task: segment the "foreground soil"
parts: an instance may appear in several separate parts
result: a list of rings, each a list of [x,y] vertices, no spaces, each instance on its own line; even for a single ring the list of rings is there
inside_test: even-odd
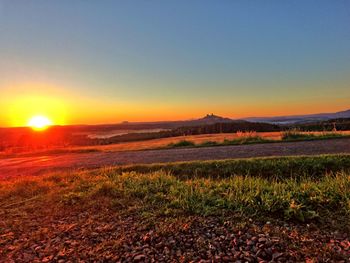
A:
[[[308,178],[293,185],[294,179],[287,178],[276,181],[267,177],[263,179],[257,174],[246,177],[236,175],[227,179],[213,178],[194,178],[182,179],[161,171],[150,173],[118,173],[116,167],[91,171],[77,171],[49,173],[45,175],[22,178],[18,177],[0,181],[0,262],[310,262],[350,262],[349,187],[349,174],[325,175],[314,178],[311,171]],[[293,163],[294,157],[287,163],[276,158],[273,163],[273,169],[280,168],[282,164],[292,172],[298,165],[307,171],[308,162],[303,158]],[[334,157],[340,161],[323,156],[316,164],[320,166],[338,164],[334,171],[342,166],[347,167],[347,163],[344,157]],[[264,164],[259,160],[253,160],[245,164],[252,168],[256,165],[271,165],[271,160],[263,159]],[[236,193],[233,198],[228,198],[232,191]],[[277,207],[277,203],[286,205]],[[238,204],[245,204],[241,209]],[[286,170],[286,178],[290,173]],[[313,156],[311,163],[316,160]]]
[[[48,170],[87,168],[95,168],[107,166],[148,163],[160,163],[181,161],[204,160],[212,160],[236,158],[243,158],[273,156],[310,155],[327,154],[350,153],[350,138],[343,138],[341,139],[331,139],[315,141],[288,142],[259,144],[251,145],[243,145],[208,147],[194,148],[187,148],[156,150],[130,151],[116,152],[96,152],[76,154],[66,154],[28,157],[8,158],[4,158],[0,159],[0,178],[4,178],[29,175],[38,174],[42,173]]]
[[[108,206],[104,206],[100,203],[98,207],[91,207],[82,209],[62,208],[44,205],[38,210],[36,206],[26,205],[26,208],[9,209],[6,214],[1,214],[0,227],[0,261],[5,262],[155,262],[311,262],[350,262],[350,245],[348,232],[318,227],[313,224],[300,224],[276,222],[264,222],[232,216],[213,217],[193,216],[166,217],[147,219],[131,209],[127,212],[122,213]]]

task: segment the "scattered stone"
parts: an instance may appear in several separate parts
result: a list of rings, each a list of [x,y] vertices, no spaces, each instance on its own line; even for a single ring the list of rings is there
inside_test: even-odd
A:
[[[258,242],[260,243],[264,243],[268,240],[264,237],[262,237],[258,239]]]
[[[46,217],[40,217],[35,213],[30,214],[17,221],[4,219],[1,230],[5,233],[15,233],[8,236],[16,236],[16,239],[9,238],[1,242],[0,255],[0,262],[68,262],[87,262],[91,261],[108,262],[269,262],[303,262],[307,260],[306,255],[314,262],[324,262],[331,258],[339,262],[349,262],[350,248],[349,235],[340,231],[333,233],[318,228],[314,231],[301,224],[290,223],[287,225],[270,222],[268,232],[264,222],[246,223],[242,226],[238,226],[234,220],[229,218],[223,221],[214,217],[187,217],[175,219],[169,222],[161,217],[150,224],[136,216],[119,216],[108,211],[104,212],[100,207],[96,213],[87,214],[80,211],[68,211],[64,214],[52,215],[52,211],[48,211]],[[71,229],[61,233],[62,229]],[[45,235],[41,234],[45,228]]]

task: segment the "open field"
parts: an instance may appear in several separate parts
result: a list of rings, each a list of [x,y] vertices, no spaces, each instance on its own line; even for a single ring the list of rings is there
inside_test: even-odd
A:
[[[69,154],[33,156],[27,157],[5,158],[0,159],[0,178],[15,176],[24,176],[28,175],[39,174],[48,170],[63,169],[94,168],[115,165],[122,165],[146,163],[161,163],[182,161],[209,160],[237,158],[243,158],[273,156],[307,155],[326,154],[350,153],[350,138],[342,138],[340,139],[333,139],[295,142],[279,142],[262,144],[240,145],[213,147],[185,148],[155,150],[135,151],[107,152],[73,153]]]
[[[15,178],[0,181],[0,257],[1,261],[31,262],[67,260],[141,262],[194,262],[230,262],[238,260],[252,262],[314,262],[335,261],[346,262],[350,260],[350,174],[350,157],[346,155],[328,156],[271,158],[148,165],[103,168],[89,171],[49,172],[39,177]]]
[[[166,148],[169,144],[176,143],[183,140],[187,140],[191,141],[195,143],[202,143],[207,141],[211,141],[222,142],[226,139],[229,140],[235,139],[240,136],[235,133],[230,133],[224,134],[220,134],[207,134],[199,135],[181,136],[140,141],[130,142],[125,142],[114,144],[106,145],[84,146],[75,146],[60,148],[44,150],[33,152],[33,151],[26,153],[17,153],[16,156],[31,155],[34,153],[38,154],[49,153],[58,154],[71,152],[82,153],[92,151],[130,151],[152,149]],[[281,132],[267,132],[265,133],[259,133],[259,136],[262,136],[264,138],[277,140],[281,138]],[[6,156],[14,156],[9,152],[5,152],[1,155]]]
[[[171,146],[182,141],[187,141],[200,146],[214,146],[213,141],[217,146],[224,145],[227,141],[226,145],[233,144],[245,144],[245,138],[251,138],[258,137],[261,141],[272,142],[280,141],[282,139],[284,132],[245,132],[241,133],[229,133],[209,134],[182,136],[131,142],[125,142],[107,145],[82,146],[58,147],[50,149],[40,150],[27,152],[13,153],[10,151],[5,151],[0,153],[0,157],[6,158],[7,157],[15,157],[39,155],[54,155],[72,153],[106,152],[125,151],[150,150],[155,149],[173,148]],[[286,141],[295,141],[317,139],[328,139],[327,134],[331,134],[330,139],[335,135],[344,136],[350,136],[350,131],[338,131],[336,132],[298,132],[298,134],[309,136],[309,137],[301,137],[286,139]],[[311,136],[316,136],[313,138],[309,138]],[[256,143],[260,143],[258,139]],[[239,141],[236,143],[233,141]]]

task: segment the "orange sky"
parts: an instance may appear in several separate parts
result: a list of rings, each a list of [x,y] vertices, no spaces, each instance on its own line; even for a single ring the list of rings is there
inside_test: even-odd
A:
[[[5,96],[0,97],[0,102],[3,106],[0,115],[0,126],[26,126],[30,118],[37,115],[47,116],[54,124],[62,125],[69,124],[93,124],[116,123],[123,121],[147,121],[180,120],[199,118],[208,113],[213,113],[224,117],[239,118],[254,116],[271,116],[328,112],[333,112],[347,109],[349,99],[344,96],[343,100],[337,100],[337,103],[330,103],[326,105],[321,101],[316,100],[310,101],[305,101],[301,100],[297,101],[289,100],[263,101],[256,99],[252,99],[248,104],[246,99],[241,103],[237,101],[231,104],[224,101],[221,103],[199,100],[194,100],[193,103],[177,103],[137,101],[129,101],[125,102],[112,99],[101,100],[100,98],[96,98],[84,96],[50,85],[34,83],[15,86],[4,91]]]

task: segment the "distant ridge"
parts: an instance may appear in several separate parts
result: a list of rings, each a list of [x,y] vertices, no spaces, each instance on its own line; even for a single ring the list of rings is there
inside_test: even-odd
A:
[[[281,116],[269,117],[250,117],[239,119],[233,119],[216,115],[212,113],[198,119],[181,120],[167,121],[135,122],[123,121],[119,123],[101,124],[81,124],[63,125],[62,127],[69,127],[77,131],[83,130],[86,131],[98,131],[101,129],[105,130],[126,129],[136,130],[139,129],[170,129],[182,127],[210,125],[220,123],[239,123],[250,122],[274,124],[278,125],[299,124],[303,124],[333,120],[333,119],[350,118],[350,109],[333,113],[324,113],[300,115]],[[29,127],[14,127],[10,129],[26,129]],[[9,127],[0,127],[0,129],[6,129]],[[55,125],[55,127],[60,127],[60,125]]]
[[[313,122],[330,120],[331,119],[346,118],[350,118],[350,110],[344,110],[346,111],[342,111],[333,113],[322,113],[316,114],[298,115],[287,116],[265,117],[252,117],[241,119],[243,120],[255,122],[260,122],[278,124],[297,124]]]
[[[184,120],[174,121],[167,121],[145,122],[130,122],[124,121],[119,124],[115,124],[120,126],[123,125],[130,127],[137,125],[155,125],[164,128],[172,128],[183,127],[194,126],[209,125],[219,123],[223,123],[242,122],[246,122],[243,120],[235,120],[228,118],[219,116],[212,113],[208,114],[201,118],[197,119]]]
[[[213,114],[208,114],[202,118],[199,119],[186,121],[186,122],[195,124],[196,125],[210,124],[221,123],[233,122],[235,121],[231,119],[215,115],[212,113]]]

